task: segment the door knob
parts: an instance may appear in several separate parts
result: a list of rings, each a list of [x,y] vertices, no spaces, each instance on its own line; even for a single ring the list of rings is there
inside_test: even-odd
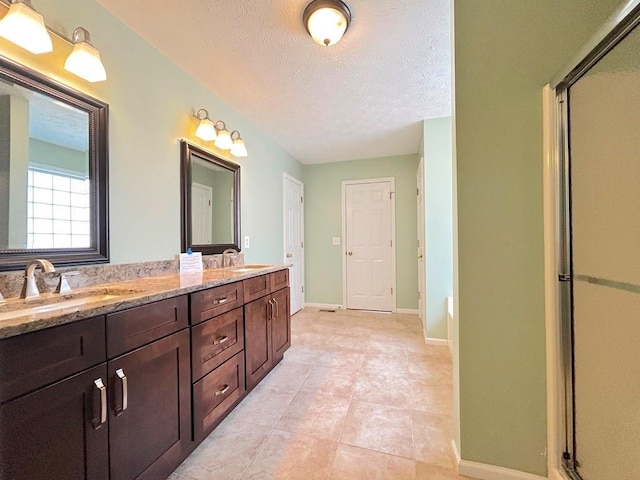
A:
[[[418,256],[418,259],[422,259],[423,257],[422,253],[421,255],[420,253]]]
[[[352,253],[354,252],[351,251],[347,252],[347,254],[348,256],[352,256],[354,254]]]
[[[287,253],[286,256],[286,258],[291,258],[293,255],[291,253]]]

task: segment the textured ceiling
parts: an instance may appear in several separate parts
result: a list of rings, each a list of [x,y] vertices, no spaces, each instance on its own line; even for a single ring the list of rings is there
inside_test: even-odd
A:
[[[451,115],[450,0],[346,0],[353,14],[352,24],[340,43],[327,48],[316,45],[308,35],[302,23],[302,13],[309,0],[135,0],[96,0],[102,5],[218,96],[269,135],[295,158],[306,164],[417,153],[421,136],[421,119]]]

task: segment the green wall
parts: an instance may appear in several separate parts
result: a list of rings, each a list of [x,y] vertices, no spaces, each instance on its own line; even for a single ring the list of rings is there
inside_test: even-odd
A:
[[[461,454],[463,459],[544,475],[546,471],[545,447],[546,441],[544,294],[543,287],[542,88],[578,50],[622,1],[544,0],[457,0],[454,5],[456,129],[458,232],[459,339]]]
[[[416,174],[418,163],[418,155],[408,155],[311,165],[304,166],[305,197],[305,302],[338,305],[342,305],[342,266],[343,246],[332,246],[332,237],[342,237],[342,181],[386,177],[395,177],[396,197],[396,262],[397,308],[408,309],[417,309],[416,212]]]
[[[184,138],[242,165],[242,235],[251,235],[251,248],[244,251],[248,262],[281,262],[283,252],[282,173],[286,172],[297,178],[302,178],[302,165],[285,152],[272,140],[109,13],[93,1],[79,0],[38,0],[36,7],[49,26],[69,37],[74,28],[81,25],[90,31],[92,42],[99,50],[108,75],[107,82],[90,84],[64,71],[62,66],[71,46],[54,37],[54,52],[35,56],[0,39],[0,55],[4,55],[108,103],[110,107],[110,241],[112,263],[168,259],[172,258],[180,251],[180,139]],[[224,120],[229,128],[240,131],[249,151],[248,158],[236,159],[217,149],[209,142],[198,141],[193,134],[198,123],[191,115],[199,108],[207,108],[213,118]]]
[[[426,336],[430,338],[447,339],[447,297],[452,295],[453,283],[452,246],[452,122],[451,116],[423,121],[423,148],[425,187],[424,197],[425,207],[425,229],[426,311]]]

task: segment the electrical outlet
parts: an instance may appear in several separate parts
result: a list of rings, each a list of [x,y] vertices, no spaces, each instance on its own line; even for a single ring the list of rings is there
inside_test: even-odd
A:
[[[339,237],[332,237],[332,245],[336,246],[341,244],[341,238]]]
[[[244,248],[250,248],[250,238],[249,236],[245,236],[244,239]]]

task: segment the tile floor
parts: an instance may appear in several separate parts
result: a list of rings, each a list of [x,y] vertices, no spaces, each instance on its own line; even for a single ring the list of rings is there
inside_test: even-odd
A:
[[[266,377],[172,475],[169,480],[451,480],[467,478],[456,474],[449,446],[452,436],[452,363],[446,347],[425,345],[417,315],[376,313],[338,310],[334,314],[307,308],[292,317],[292,346],[285,354],[284,360]]]

